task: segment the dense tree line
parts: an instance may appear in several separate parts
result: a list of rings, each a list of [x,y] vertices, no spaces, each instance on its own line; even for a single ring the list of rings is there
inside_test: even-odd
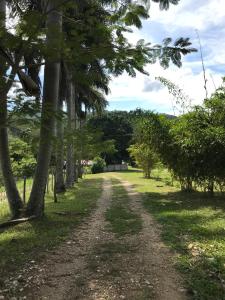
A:
[[[109,140],[114,141],[115,151],[108,152],[104,151],[101,154],[102,158],[104,158],[107,164],[120,164],[124,161],[132,165],[134,164],[134,156],[132,155],[133,151],[130,151],[129,147],[133,144],[134,141],[133,138],[135,134],[135,128],[140,119],[152,114],[152,112],[148,110],[137,108],[136,110],[126,111],[106,111],[100,115],[96,116],[89,116],[87,124],[89,130],[93,129],[98,130],[102,133],[101,138],[102,142]],[[165,118],[173,118],[175,117],[164,113]]]
[[[103,133],[102,137],[102,141],[113,140],[115,147],[115,151],[110,153],[103,151],[101,154],[102,158],[104,158],[107,164],[121,164],[123,161],[128,162],[130,161],[130,157],[127,149],[130,145],[132,139],[133,131],[133,126],[134,120],[132,117],[132,112],[120,111],[111,111],[106,112],[100,116],[96,116],[88,118],[88,124],[89,128],[94,128],[101,131]]]
[[[180,183],[182,190],[190,191],[198,189],[212,193],[214,190],[224,191],[225,185],[225,168],[224,170],[225,157],[225,89],[223,84],[209,99],[205,100],[204,105],[195,107],[189,112],[171,120],[153,113],[147,117],[143,118],[139,123],[136,129],[136,142],[140,145],[144,144],[148,149],[157,155],[165,166],[170,170],[172,174]]]
[[[76,146],[74,138],[70,139],[75,130],[82,128],[88,111],[94,111],[99,113],[104,109],[107,103],[104,95],[108,93],[108,86],[111,75],[118,76],[125,71],[131,76],[135,76],[137,71],[145,73],[144,66],[148,63],[155,63],[158,59],[162,66],[168,67],[170,62],[180,67],[182,56],[194,51],[188,39],[180,38],[174,42],[169,38],[165,39],[161,45],[152,45],[141,40],[135,45],[131,45],[125,37],[125,33],[131,30],[131,26],[141,27],[141,20],[149,17],[148,13],[150,1],[109,1],[85,0],[81,1],[45,0],[40,1],[34,0],[0,0],[0,163],[12,217],[17,219],[24,211],[26,216],[42,216],[44,212],[44,205],[45,191],[51,159],[55,155],[58,191],[63,191],[73,185],[79,175],[79,169],[81,157],[75,150]],[[18,80],[25,94],[30,99],[24,98],[20,111],[36,108],[39,120],[38,131],[38,146],[36,158],[37,159],[32,190],[27,206],[24,208],[16,184],[10,157],[10,151],[8,137],[8,129],[10,125],[10,111],[12,106],[17,109],[18,102],[11,103],[8,94],[11,89]],[[168,0],[151,0],[159,3],[161,9],[168,9],[170,4],[176,4],[180,1]],[[65,183],[62,174],[63,160],[67,161],[67,174]],[[9,25],[9,18],[13,19],[13,29]],[[44,81],[40,77],[40,73],[44,69]],[[65,134],[67,138],[63,144]]]

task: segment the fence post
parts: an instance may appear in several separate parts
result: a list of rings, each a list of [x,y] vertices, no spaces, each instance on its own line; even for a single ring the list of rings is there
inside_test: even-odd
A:
[[[26,176],[24,176],[24,180],[23,189],[23,201],[25,205],[26,202],[26,178],[27,180]]]

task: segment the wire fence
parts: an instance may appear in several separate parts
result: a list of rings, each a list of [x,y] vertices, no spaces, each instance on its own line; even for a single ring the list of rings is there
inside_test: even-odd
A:
[[[21,197],[22,198],[24,203],[26,203],[26,200],[29,198],[32,187],[33,182],[33,178],[29,178],[26,177],[19,179],[16,181],[17,187]],[[50,173],[48,177],[48,179],[46,187],[46,192],[47,194],[54,193],[54,184],[55,182],[53,173]],[[3,202],[7,201],[7,196],[6,191],[4,186],[0,186],[0,203]]]

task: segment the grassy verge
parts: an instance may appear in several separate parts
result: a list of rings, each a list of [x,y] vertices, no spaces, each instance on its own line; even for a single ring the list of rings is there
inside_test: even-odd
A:
[[[181,193],[178,188],[167,185],[163,174],[150,180],[144,179],[139,171],[119,172],[120,177],[131,182],[139,192],[143,194],[144,205],[149,212],[162,224],[162,237],[166,243],[178,253],[176,260],[177,266],[185,276],[192,298],[197,300],[225,300],[225,202],[224,198],[218,196],[210,197],[203,193],[198,192],[189,194]]]
[[[133,234],[137,233],[141,230],[142,226],[142,222],[140,216],[132,212],[129,206],[130,202],[129,198],[126,191],[122,185],[121,185],[119,180],[113,179],[112,180],[113,191],[112,202],[111,207],[107,210],[106,215],[106,220],[109,221],[113,232],[118,236],[122,236],[128,234]]]
[[[2,223],[10,219],[10,214],[8,204],[6,201],[2,201],[4,202],[0,202],[0,223]]]
[[[0,235],[0,262],[1,278],[8,274],[10,272],[15,271],[24,263],[31,260],[40,258],[43,251],[48,250],[52,248],[66,239],[73,228],[80,223],[83,218],[89,214],[92,209],[96,207],[96,202],[101,193],[101,185],[102,181],[100,178],[87,176],[89,177],[76,185],[76,187],[67,192],[63,195],[59,196],[58,203],[55,204],[50,196],[46,198],[45,216],[41,219],[21,224],[1,232]],[[7,213],[7,209],[1,206],[1,210],[3,210]],[[59,212],[63,212],[65,214],[56,214]],[[3,217],[4,220],[5,215]]]

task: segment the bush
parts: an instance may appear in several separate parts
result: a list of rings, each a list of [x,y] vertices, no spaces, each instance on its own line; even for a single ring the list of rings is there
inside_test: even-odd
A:
[[[91,170],[92,174],[102,173],[104,170],[105,165],[106,167],[105,160],[100,157],[96,157],[93,161],[93,166],[92,164]]]
[[[31,149],[31,146],[19,138],[11,136],[9,144],[11,157],[11,161],[13,172],[16,177],[20,178],[25,177],[23,176],[29,177],[33,176],[36,166],[36,159],[35,159]]]
[[[144,173],[145,178],[148,178],[149,180],[151,173],[152,169],[155,167],[158,160],[157,156],[148,144],[143,143],[139,144],[137,143],[135,144],[130,146],[128,149],[129,152],[132,159],[133,158],[134,159],[138,167],[142,168]]]

